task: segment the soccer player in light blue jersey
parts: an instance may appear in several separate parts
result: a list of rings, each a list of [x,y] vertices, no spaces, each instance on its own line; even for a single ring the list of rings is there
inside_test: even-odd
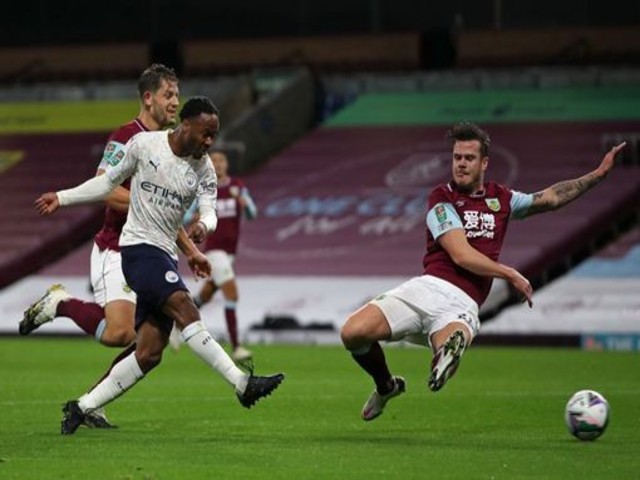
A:
[[[116,363],[97,385],[77,400],[68,400],[63,409],[62,434],[73,434],[82,423],[86,414],[105,405],[124,393],[160,363],[174,322],[182,332],[182,339],[194,352],[222,376],[235,390],[238,399],[243,406],[249,408],[261,398],[271,393],[282,381],[285,375],[257,376],[243,372],[209,333],[200,319],[199,313],[178,271],[176,241],[186,209],[197,199],[200,219],[190,227],[190,238],[197,242],[202,241],[208,232],[216,229],[216,175],[207,153],[219,130],[218,110],[207,97],[193,97],[186,102],[180,112],[181,123],[175,130],[139,133],[130,140],[125,156],[104,174],[71,189],[43,194],[34,202],[41,215],[50,215],[60,207],[101,200],[125,179],[131,177],[129,212],[119,242],[121,250],[123,271],[128,284],[137,293],[136,316],[136,350]],[[191,241],[186,255],[190,267],[196,276],[206,279],[211,273],[211,267],[206,257]]]
[[[90,270],[91,285],[95,301],[89,302],[72,297],[61,284],[52,285],[41,298],[34,302],[25,310],[23,319],[19,322],[19,334],[27,335],[58,317],[69,317],[76,325],[103,345],[111,347],[129,347],[119,355],[125,356],[135,349],[135,314],[136,294],[127,284],[122,271],[119,240],[128,212],[130,178],[126,180],[105,198],[105,214],[102,228],[95,236],[91,253]],[[109,135],[95,175],[102,175],[113,163],[117,163],[125,154],[129,139],[140,132],[161,130],[176,123],[179,105],[179,93],[178,78],[174,70],[162,64],[154,63],[145,69],[138,79],[137,85],[140,108],[136,118],[119,127]],[[113,428],[102,408],[85,415],[85,424],[92,428]],[[182,240],[187,239],[185,232],[180,232],[178,243],[183,249]]]

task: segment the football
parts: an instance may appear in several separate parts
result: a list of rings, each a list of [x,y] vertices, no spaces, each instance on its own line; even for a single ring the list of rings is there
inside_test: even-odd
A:
[[[606,429],[608,424],[610,411],[608,401],[599,393],[592,390],[584,389],[573,394],[566,405],[565,412],[565,422],[571,434],[578,439],[587,441],[594,440],[602,435]]]

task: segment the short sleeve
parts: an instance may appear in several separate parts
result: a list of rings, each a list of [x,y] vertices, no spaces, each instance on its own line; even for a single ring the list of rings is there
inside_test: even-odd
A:
[[[443,234],[453,229],[459,228],[463,228],[462,222],[458,214],[450,203],[436,203],[428,212],[426,218],[427,227],[428,227],[434,239],[436,239]]]
[[[526,217],[527,213],[533,202],[533,194],[525,194],[521,192],[513,190],[511,191],[512,195],[510,201],[510,205],[511,211],[510,218],[517,219],[521,219]]]

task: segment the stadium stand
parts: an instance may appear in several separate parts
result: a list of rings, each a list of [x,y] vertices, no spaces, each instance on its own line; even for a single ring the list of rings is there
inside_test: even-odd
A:
[[[636,61],[638,57],[637,43],[640,33],[635,26],[623,27],[618,26],[606,28],[587,27],[554,29],[546,28],[537,28],[502,30],[487,30],[467,31],[459,34],[456,41],[457,51],[457,66],[464,68],[472,67],[550,65],[591,65],[601,63],[613,65]]]
[[[444,180],[449,174],[448,167],[442,167],[437,156],[447,150],[442,139],[446,126],[433,127],[327,128],[315,132],[272,160],[252,181],[254,193],[263,205],[263,220],[247,226],[244,254],[239,260],[247,273],[398,275],[418,271],[422,244],[422,200],[429,186]],[[559,262],[566,262],[569,255],[586,247],[618,220],[628,218],[638,208],[640,169],[631,167],[615,172],[611,181],[599,186],[599,192],[547,217],[536,217],[511,226],[504,254],[506,259],[532,276],[541,276]],[[610,126],[531,125],[490,125],[496,148],[490,172],[492,178],[502,181],[510,180],[514,187],[526,191],[536,191],[561,179],[572,178],[592,167],[601,155],[600,137]],[[412,169],[433,169],[420,188],[404,184],[387,190],[390,172],[404,162],[414,162]]]
[[[58,215],[44,219],[39,217],[32,205],[39,194],[54,189],[59,189],[86,179],[95,172],[95,147],[105,141],[104,134],[79,134],[74,135],[53,135],[0,137],[0,152],[19,152],[23,158],[0,174],[0,198],[4,207],[0,210],[0,288],[5,286],[56,259],[88,238],[89,233],[100,225],[102,208],[96,205],[65,210]]]
[[[616,26],[612,27],[570,27],[502,29],[464,29],[456,28],[386,32],[324,35],[275,36],[264,38],[175,39],[155,42],[135,41],[120,43],[96,42],[64,45],[8,46],[0,48],[0,83],[10,84],[49,81],[110,81],[135,78],[141,66],[152,60],[172,63],[184,77],[213,76],[242,73],[257,67],[309,66],[323,73],[375,71],[380,72],[415,72],[427,70],[577,65],[588,66],[601,64],[611,66],[637,63],[640,58],[640,32],[636,26]]]
[[[148,60],[148,48],[145,42],[123,44],[107,43],[76,45],[52,45],[32,47],[8,47],[0,48],[0,82],[10,84],[20,83],[76,81],[115,80],[126,78],[134,78],[139,74],[140,66],[146,64]]]
[[[349,276],[362,286],[370,279],[385,279],[359,291],[361,299],[395,279],[419,273],[423,244],[423,206],[428,187],[448,176],[444,131],[454,121],[468,117],[488,127],[495,140],[491,175],[524,191],[534,191],[554,181],[578,174],[592,167],[612,139],[635,137],[639,129],[637,107],[638,69],[626,66],[613,68],[597,67],[572,67],[509,69],[481,69],[345,74],[322,74],[302,70],[296,95],[282,95],[282,103],[273,104],[276,95],[261,96],[288,75],[264,69],[244,78],[244,83],[231,81],[225,91],[237,93],[237,114],[220,140],[235,152],[235,171],[245,174],[262,212],[260,221],[247,225],[238,266],[239,273],[251,281],[265,275],[291,279],[315,276],[337,284]],[[598,199],[588,198],[550,218],[532,219],[511,229],[503,258],[533,277],[538,286],[569,268],[609,237],[610,232],[638,212],[638,164],[632,160],[604,186]],[[49,86],[31,85],[0,91],[0,95],[16,100],[118,98],[130,82],[69,82],[59,90]],[[183,94],[199,93],[210,84],[205,77],[183,82]],[[71,233],[87,229],[74,222],[67,224],[66,240],[82,246],[82,239]],[[495,309],[508,299],[508,291],[497,289]],[[322,93],[323,105],[314,111],[314,88]],[[57,247],[66,243],[49,243],[46,261],[52,260]],[[97,140],[84,147],[83,158],[95,153]],[[313,114],[326,123],[306,134],[313,125]],[[318,282],[299,297],[308,302],[308,292],[320,289]],[[8,273],[24,275],[26,271],[9,268]],[[355,291],[353,285],[342,284],[342,291]],[[248,160],[248,148],[259,154]],[[19,164],[8,171],[20,175]],[[33,271],[42,265],[26,262]],[[324,317],[335,319],[335,308]],[[72,184],[70,175],[63,185]],[[32,175],[46,178],[47,173]]]
[[[530,310],[520,305],[508,307],[483,326],[481,341],[494,340],[499,337],[514,339],[535,335],[539,337],[554,337],[559,340],[592,349],[636,350],[640,348],[640,301],[638,295],[640,288],[640,229],[637,225],[590,257],[568,273],[547,285],[534,295],[534,309]]]

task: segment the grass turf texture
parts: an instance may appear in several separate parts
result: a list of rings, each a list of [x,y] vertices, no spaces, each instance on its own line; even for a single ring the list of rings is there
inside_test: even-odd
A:
[[[285,371],[287,378],[276,392],[249,411],[240,406],[230,388],[185,347],[178,354],[168,350],[161,366],[122,398],[107,407],[109,418],[121,428],[114,430],[92,430],[82,427],[72,436],[60,436],[61,403],[78,395],[97,378],[118,350],[103,348],[90,340],[39,338],[0,339],[1,404],[0,429],[0,478],[111,478],[115,479],[254,478],[268,479],[335,478],[421,478],[506,479],[637,478],[640,467],[639,405],[640,373],[637,354],[554,349],[500,348],[476,347],[468,351],[455,378],[438,393],[429,393],[425,384],[429,354],[424,348],[386,348],[392,371],[407,378],[407,393],[390,402],[383,416],[368,424],[359,418],[360,408],[372,390],[372,384],[339,346],[254,346],[258,374]],[[563,409],[572,392],[586,387],[600,391],[609,401],[613,412],[607,433],[594,442],[582,442],[571,437],[564,425]]]

